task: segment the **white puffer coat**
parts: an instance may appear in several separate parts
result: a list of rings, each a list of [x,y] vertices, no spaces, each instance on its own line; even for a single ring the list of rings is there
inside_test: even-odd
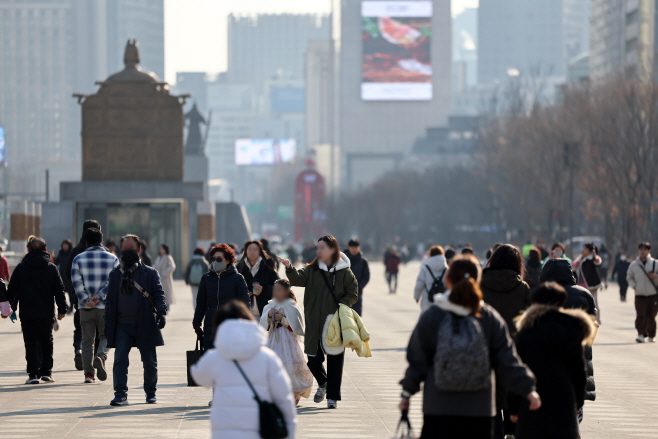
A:
[[[421,265],[420,271],[418,275],[415,290],[415,300],[420,300],[421,312],[422,312],[429,308],[432,304],[429,299],[428,293],[431,288],[434,281],[427,268],[428,266],[432,271],[433,276],[438,279],[443,274],[447,267],[446,258],[442,255],[436,255],[425,260]],[[443,281],[445,286],[445,275]]]
[[[266,333],[256,322],[244,320],[232,319],[220,324],[215,339],[215,348],[207,351],[199,361],[191,369],[191,373],[196,382],[200,385],[214,388],[211,415],[212,439],[259,439],[259,409],[252,392],[232,360],[237,360],[259,395],[259,399],[275,403],[281,411],[285,419],[289,434],[288,438],[294,438],[296,429],[296,412],[290,380],[276,353],[266,347]]]

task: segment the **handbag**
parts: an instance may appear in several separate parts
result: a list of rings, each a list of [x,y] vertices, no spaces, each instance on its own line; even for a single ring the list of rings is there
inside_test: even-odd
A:
[[[403,411],[395,433],[392,439],[417,439],[417,436],[414,435],[408,415],[408,411]]]
[[[195,350],[189,351],[186,352],[187,364],[187,387],[195,387],[199,386],[195,381],[192,376],[190,372],[191,367],[196,364],[205,352],[203,345],[201,342],[201,338],[197,337],[196,343]]]
[[[233,360],[238,369],[250,388],[259,407],[259,429],[260,437],[264,439],[283,439],[288,437],[288,432],[286,424],[280,409],[276,405],[276,404],[261,400],[256,391],[239,364],[236,360]]]

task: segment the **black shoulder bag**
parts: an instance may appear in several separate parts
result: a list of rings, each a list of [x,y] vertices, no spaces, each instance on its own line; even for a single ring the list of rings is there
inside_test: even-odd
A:
[[[235,359],[234,362],[238,369],[250,388],[259,407],[259,429],[260,437],[264,439],[283,439],[289,436],[286,424],[282,414],[280,410],[276,404],[261,400],[253,386],[241,367]]]
[[[337,307],[339,327],[340,332],[341,342],[343,341],[342,328],[340,317],[340,304],[334,292],[336,274],[334,271],[333,281],[334,285],[330,284],[323,270],[320,269],[320,272],[325,283],[332,297],[335,302]]]

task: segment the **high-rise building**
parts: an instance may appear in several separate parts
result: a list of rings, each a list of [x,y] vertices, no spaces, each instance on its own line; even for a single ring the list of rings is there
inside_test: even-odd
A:
[[[137,38],[143,55],[143,65],[159,75],[164,75],[163,0],[0,0],[0,122],[0,126],[5,127],[10,191],[26,197],[41,198],[47,193],[45,171],[50,170],[50,196],[58,198],[59,181],[80,179],[80,109],[71,95],[75,92],[90,93],[96,90],[94,83],[121,69],[123,51],[128,38]]]
[[[334,28],[338,58],[336,86],[338,98],[336,115],[337,119],[336,139],[340,149],[342,169],[341,173],[342,189],[353,190],[371,183],[396,167],[404,155],[410,152],[416,138],[424,136],[428,127],[447,125],[451,107],[451,23],[450,0],[398,1],[363,1],[340,1],[335,8]],[[332,186],[331,178],[327,178],[327,185]]]
[[[488,0],[480,3],[478,21],[478,84],[485,87],[506,81],[509,75],[515,76],[564,77],[570,59],[589,50],[589,0]]]
[[[228,80],[233,83],[250,83],[261,89],[265,81],[274,77],[282,77],[302,79],[304,70],[304,56],[308,40],[329,38],[329,17],[324,15],[302,14],[261,14],[253,16],[228,15]]]
[[[623,72],[624,48],[624,39],[623,35],[624,23],[624,0],[593,0],[591,5],[590,44],[590,56],[589,60],[591,81],[595,83],[600,82],[606,78]]]

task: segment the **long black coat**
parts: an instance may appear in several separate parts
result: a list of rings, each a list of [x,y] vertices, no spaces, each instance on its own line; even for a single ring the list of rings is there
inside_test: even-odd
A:
[[[252,275],[250,270],[243,259],[241,260],[236,267],[237,271],[244,277],[247,285],[248,291],[252,291],[254,281],[258,282],[263,288],[262,292],[256,297],[256,302],[260,313],[262,314],[264,308],[272,297],[273,286],[275,281],[279,279],[279,275],[275,270],[275,265],[273,259],[263,259],[255,276]]]
[[[146,348],[165,345],[162,334],[156,323],[154,314],[150,302],[134,287],[132,292],[141,296],[137,325],[136,348]],[[107,345],[110,349],[116,347],[115,339],[117,322],[117,306],[118,296],[121,292],[121,283],[122,275],[118,266],[110,272],[107,290],[106,306],[104,316]],[[163,289],[158,271],[141,263],[133,274],[133,278],[151,297],[158,313],[166,314],[167,308]]]
[[[197,296],[193,325],[199,325],[204,324],[204,347],[208,349],[212,348],[214,344],[214,331],[212,327],[214,315],[219,308],[234,299],[241,300],[248,306],[249,302],[248,288],[244,277],[236,270],[235,266],[231,266],[219,275],[213,271],[208,272],[202,277]]]
[[[517,352],[525,364],[530,367],[537,380],[537,390],[542,400],[542,407],[536,411],[530,411],[528,402],[517,397],[510,398],[510,411],[519,414],[515,437],[519,439],[578,439],[578,430],[577,409],[583,406],[587,374],[582,342],[591,338],[594,332],[592,320],[581,310],[568,310],[562,311],[554,307],[535,305],[525,312],[519,323],[520,330],[516,338]]]
[[[568,297],[564,308],[571,309],[579,309],[584,310],[590,316],[596,317],[597,311],[593,297],[589,291],[582,287],[576,285],[576,281],[573,275],[571,264],[568,260],[561,258],[550,259],[545,263],[540,276],[540,282],[542,283],[551,281],[556,282],[566,289]],[[592,347],[588,345],[585,348],[585,357],[587,361],[588,375],[585,399],[593,402],[596,398],[596,388],[594,379],[593,358],[593,354]]]
[[[10,279],[7,293],[7,297],[13,309],[18,309],[20,320],[38,320],[53,319],[55,312],[55,302],[57,306],[57,314],[65,314],[67,309],[64,286],[57,268],[54,264],[50,263],[50,255],[42,251],[34,251],[26,254],[22,262],[17,265]]]

